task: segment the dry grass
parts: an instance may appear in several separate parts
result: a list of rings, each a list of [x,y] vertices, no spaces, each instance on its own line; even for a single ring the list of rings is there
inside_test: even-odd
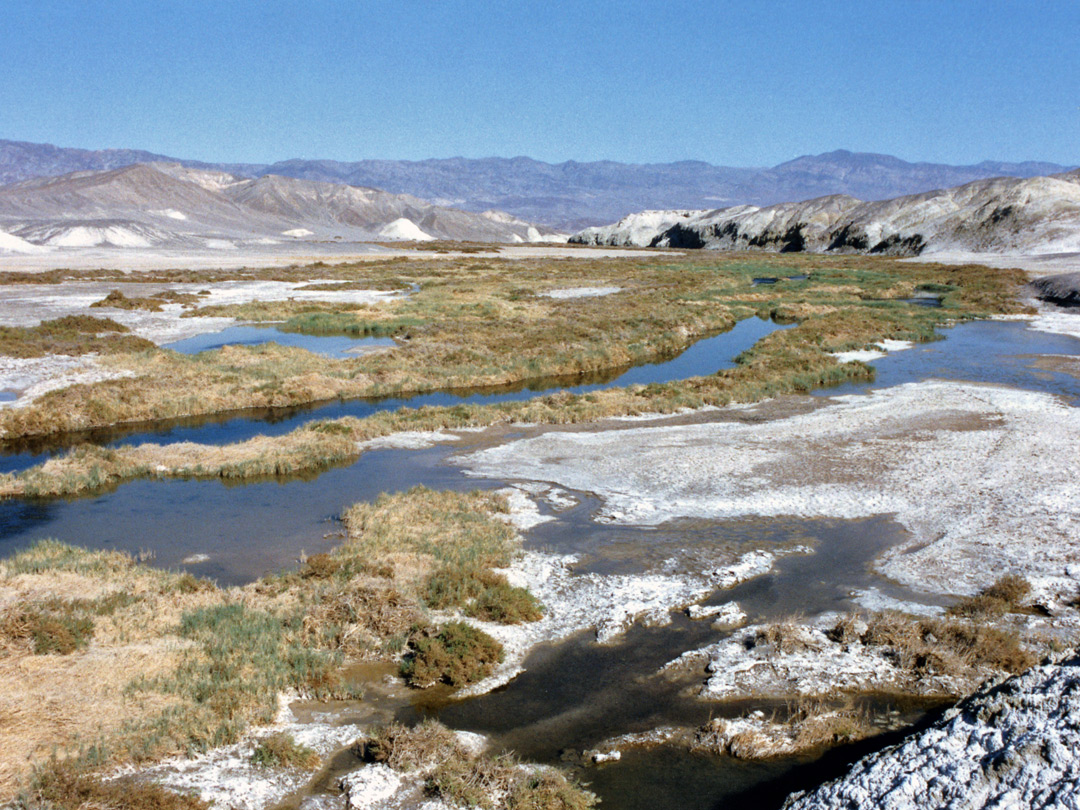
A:
[[[692,750],[731,756],[740,759],[756,760],[802,753],[860,740],[881,733],[881,728],[872,723],[866,711],[857,708],[850,702],[834,704],[814,699],[801,699],[779,715],[775,713],[771,718],[755,717],[733,720],[715,718],[696,730],[691,746]]]
[[[1037,657],[1021,645],[1015,633],[984,624],[955,618],[935,619],[917,619],[891,611],[871,616],[860,641],[867,646],[884,647],[895,665],[917,677],[940,676],[965,678],[978,677],[980,672],[991,671],[1020,673],[1037,663]]]
[[[755,647],[762,646],[768,646],[782,654],[789,654],[813,648],[812,639],[806,627],[795,616],[765,626],[756,632],[752,642]]]
[[[0,326],[0,355],[21,358],[42,357],[50,355],[78,356],[92,351],[104,354],[126,354],[155,348],[153,343],[130,334],[128,328],[110,319],[79,315],[70,315],[61,318],[45,321],[33,327]]]
[[[426,720],[411,728],[398,723],[375,730],[368,738],[355,742],[353,750],[360,758],[370,762],[381,762],[398,771],[424,776],[426,789],[429,794],[454,806],[517,810],[587,810],[597,804],[597,798],[556,769],[519,764],[511,757],[476,753],[462,746],[452,731],[433,720]]]
[[[61,763],[53,763],[37,773],[33,785],[14,804],[15,810],[208,810],[210,804],[194,796],[179,794],[154,784],[139,781],[132,778],[122,778],[105,781]]]
[[[996,619],[1008,613],[1026,612],[1023,605],[1031,590],[1031,584],[1024,578],[1015,574],[1006,574],[974,596],[962,599],[948,609],[949,615],[965,617],[975,620],[982,619]]]
[[[164,351],[114,356],[111,362],[137,376],[49,393],[30,407],[0,413],[0,428],[7,436],[29,436],[123,423],[212,413],[239,408],[288,406],[338,397],[376,396],[513,383],[528,379],[589,373],[662,358],[753,313],[802,319],[797,330],[767,339],[734,373],[617,396],[572,399],[547,412],[527,406],[469,409],[468,422],[482,424],[515,419],[577,421],[646,410],[663,412],[687,405],[716,404],[807,388],[869,374],[866,366],[837,364],[826,352],[862,346],[883,338],[928,339],[934,323],[1019,310],[1013,293],[1023,274],[985,268],[898,264],[889,260],[842,257],[753,257],[710,254],[679,258],[507,261],[490,258],[425,262],[422,267],[388,263],[333,268],[342,281],[359,272],[375,283],[420,282],[420,292],[373,308],[297,302],[253,304],[231,314],[297,317],[298,330],[407,333],[410,339],[396,351],[341,362],[285,347],[232,347],[193,358]],[[616,278],[624,293],[602,298],[558,301],[535,294],[553,287],[603,283]],[[950,289],[942,309],[915,308],[889,298],[925,283],[941,283]],[[463,422],[455,408],[436,413],[412,413],[401,419],[412,427]],[[756,275],[779,275],[810,271],[810,281],[753,289],[748,282]],[[378,435],[390,426],[374,425],[356,432]]]

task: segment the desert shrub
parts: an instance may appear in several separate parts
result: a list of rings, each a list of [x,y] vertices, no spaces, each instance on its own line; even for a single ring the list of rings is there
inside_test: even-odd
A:
[[[543,617],[543,610],[539,601],[527,589],[510,585],[504,577],[499,577],[484,588],[466,607],[466,614],[481,620],[507,624],[537,621]]]
[[[1001,617],[1007,613],[1020,612],[1022,603],[1031,591],[1031,584],[1024,578],[1015,574],[1006,574],[974,596],[965,598],[950,607],[948,611],[950,615],[960,616],[976,619],[980,618],[991,619]]]
[[[297,742],[291,735],[282,732],[273,734],[260,740],[253,752],[251,759],[254,764],[264,767],[295,768],[310,770],[319,766],[320,758],[314,750]]]
[[[599,801],[596,795],[586,790],[559,771],[547,768],[536,770],[520,776],[512,785],[506,798],[506,810],[587,810],[595,806]]]
[[[448,622],[439,629],[423,628],[414,633],[409,642],[409,651],[401,663],[401,673],[410,685],[425,687],[441,682],[454,686],[461,686],[481,680],[489,675],[503,658],[503,649],[500,643],[482,631],[463,622]]]
[[[364,761],[384,763],[395,770],[406,771],[430,768],[447,759],[459,755],[459,745],[453,732],[442,724],[430,718],[412,727],[397,723],[375,729],[367,739],[359,741],[353,745],[353,753]]]

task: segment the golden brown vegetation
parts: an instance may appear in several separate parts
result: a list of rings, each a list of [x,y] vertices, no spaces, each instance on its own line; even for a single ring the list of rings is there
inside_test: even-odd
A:
[[[388,282],[416,281],[421,291],[393,302],[344,312],[339,305],[292,302],[244,305],[244,316],[291,317],[298,328],[409,335],[396,350],[343,362],[280,346],[232,347],[191,357],[162,351],[105,359],[137,372],[137,378],[112,380],[50,393],[30,407],[0,413],[0,430],[13,436],[219,411],[240,407],[289,405],[339,397],[397,394],[463,386],[494,385],[553,375],[578,374],[657,359],[752,314],[799,320],[796,328],[770,335],[739,358],[738,367],[713,375],[665,384],[598,391],[581,395],[555,393],[522,402],[384,411],[362,420],[347,418],[305,426],[274,440],[258,439],[223,448],[197,445],[131,447],[114,450],[78,449],[19,476],[0,476],[0,494],[71,495],[143,476],[249,477],[294,474],[355,458],[358,442],[403,430],[453,429],[517,421],[557,424],[749,401],[872,376],[872,368],[860,363],[838,363],[830,352],[862,347],[884,338],[930,340],[939,322],[1021,310],[1013,294],[1023,274],[972,266],[913,265],[858,257],[758,257],[713,255],[678,258],[527,262],[480,259],[361,267],[367,278],[384,273]],[[616,281],[625,290],[602,298],[558,301],[536,294],[553,287]],[[914,306],[899,301],[918,285],[937,284],[945,296],[940,310]],[[788,275],[808,271],[809,279],[754,288],[750,281],[756,275]]]
[[[360,758],[370,762],[381,762],[398,771],[412,772],[425,777],[426,792],[455,806],[516,810],[586,810],[597,803],[596,797],[555,768],[522,765],[510,757],[476,753],[461,744],[452,731],[433,720],[427,720],[411,728],[397,723],[375,730],[369,737],[354,743],[354,751]]]
[[[942,676],[968,680],[979,679],[991,671],[1013,673],[1022,672],[1036,663],[1037,656],[1021,644],[1015,633],[982,623],[956,618],[915,618],[892,610],[872,615],[863,627],[850,617],[842,617],[828,634],[833,640],[843,644],[860,643],[865,646],[882,648],[894,665],[918,679],[934,676]]]
[[[462,684],[482,678],[501,655],[501,647],[486,634],[455,621],[434,628],[426,606],[427,581],[432,571],[469,578],[510,562],[518,550],[516,534],[496,516],[506,511],[505,500],[489,493],[440,493],[420,488],[350,509],[347,541],[330,553],[311,556],[299,571],[268,577],[247,587],[222,589],[196,577],[148,568],[124,553],[87,551],[49,540],[0,562],[0,738],[0,796],[9,795],[25,776],[25,768],[57,754],[64,767],[41,778],[75,780],[87,768],[117,763],[150,761],[171,754],[202,750],[236,741],[249,727],[273,720],[281,693],[290,691],[321,699],[355,697],[355,687],[342,678],[344,662],[364,658],[407,660],[412,682]],[[262,741],[255,755],[263,764],[308,767],[309,753],[273,736]],[[469,602],[446,605],[464,610]]]
[[[1006,574],[974,596],[963,598],[949,608],[948,613],[955,616],[961,616],[973,619],[996,619],[1008,613],[1024,612],[1023,603],[1031,591],[1031,584],[1021,576],[1014,574]]]
[[[43,322],[33,327],[18,327],[0,326],[0,355],[23,358],[59,355],[78,356],[92,351],[107,354],[127,354],[156,348],[151,342],[130,334],[127,327],[110,319],[79,315],[71,315]]]
[[[775,712],[768,718],[735,720],[715,718],[696,730],[691,746],[691,750],[726,755],[741,759],[760,759],[789,755],[856,741],[881,733],[882,729],[872,723],[868,713],[849,702],[837,704],[818,699],[802,698],[782,712]]]

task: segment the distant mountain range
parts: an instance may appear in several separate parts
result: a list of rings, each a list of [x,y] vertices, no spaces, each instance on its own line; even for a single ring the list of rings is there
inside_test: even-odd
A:
[[[740,204],[760,206],[843,193],[864,200],[882,200],[1000,176],[1029,177],[1061,173],[1075,167],[1040,162],[1006,163],[989,161],[967,166],[907,162],[891,156],[843,151],[801,157],[770,168],[734,168],[693,161],[660,164],[628,164],[609,161],[548,163],[524,157],[513,158],[339,161],[294,159],[271,164],[224,164],[174,158],[136,150],[82,150],[0,139],[0,185],[78,171],[114,169],[137,163],[163,162],[250,178],[274,175],[321,182],[368,187],[424,199],[436,205],[478,212],[496,208],[524,220],[571,230],[606,223],[642,209],[712,209]]]
[[[81,171],[55,177],[36,178],[0,188],[0,251],[28,253],[50,248],[97,247],[166,247],[214,249],[295,241],[370,241],[443,239],[492,242],[534,242],[558,235],[499,211],[469,212],[435,205],[409,195],[394,194],[375,189],[267,175],[249,179],[221,171],[189,168],[173,163],[149,163],[99,171]]]
[[[587,228],[571,237],[573,243],[598,245],[776,251],[862,253],[907,256],[938,252],[1041,254],[1080,252],[1080,170],[1045,177],[1023,178],[1001,177],[976,181],[956,187],[897,197],[889,200],[864,202],[847,195],[831,195],[803,201],[762,207],[745,205],[709,210],[651,210],[628,215],[613,225]]]

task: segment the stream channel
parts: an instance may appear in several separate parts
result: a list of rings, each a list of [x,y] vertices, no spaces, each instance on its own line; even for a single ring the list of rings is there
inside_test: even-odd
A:
[[[135,481],[107,493],[71,500],[13,500],[0,503],[0,554],[8,555],[45,536],[88,547],[154,551],[157,566],[182,567],[225,584],[241,583],[293,564],[303,550],[310,554],[332,548],[342,537],[336,518],[349,504],[420,484],[436,489],[501,488],[512,482],[467,477],[452,461],[456,453],[544,431],[568,427],[503,426],[471,433],[447,447],[369,450],[353,463],[297,478],[228,485],[218,481]],[[488,734],[494,749],[511,749],[527,760],[577,765],[582,752],[611,737],[669,726],[693,728],[713,717],[781,706],[707,703],[689,694],[701,676],[658,677],[657,669],[683,652],[720,640],[727,632],[674,612],[670,626],[632,628],[612,644],[599,645],[590,631],[534,649],[517,679],[487,695],[458,700],[446,689],[411,691],[385,684],[390,668],[361,667],[359,677],[372,686],[371,701],[297,705],[296,714],[344,724],[369,717],[377,704],[383,719],[435,716],[451,727]],[[579,555],[576,571],[609,574],[655,573],[674,559],[681,570],[699,570],[716,558],[728,560],[746,551],[809,545],[814,553],[780,556],[770,573],[713,595],[709,603],[738,602],[753,623],[796,613],[806,616],[853,607],[847,598],[853,589],[873,586],[900,598],[919,598],[872,572],[872,559],[903,537],[904,529],[887,515],[857,520],[779,518],[718,521],[675,521],[653,528],[595,523],[596,498],[580,491],[569,508],[540,507],[552,520],[524,533],[526,547]],[[628,749],[620,760],[578,772],[611,810],[778,807],[787,793],[837,775],[869,748],[882,746],[881,736],[863,746],[850,746],[813,757],[783,757],[757,763],[693,754],[676,746]],[[1080,339],[1033,331],[1023,322],[990,321],[965,324],[941,331],[943,339],[876,360],[877,381],[817,392],[821,396],[847,395],[932,377],[1008,385],[1062,396],[1074,405],[1080,403],[1080,378],[1034,366],[1041,355],[1080,355]],[[516,392],[431,394],[406,400],[338,402],[297,412],[274,423],[248,416],[95,437],[107,443],[197,441],[225,444],[261,433],[281,434],[308,420],[370,413],[383,407],[522,399],[538,393],[526,387]],[[557,386],[572,391],[713,373],[778,325],[752,319],[717,337],[703,340],[670,361],[631,369],[609,381]],[[864,700],[875,715],[892,713],[903,722],[918,722],[929,706],[870,697]],[[343,753],[305,792],[306,801],[333,793],[335,776],[357,765]],[[743,411],[721,409],[672,419],[761,419]],[[64,444],[46,449],[15,448],[8,470]]]

